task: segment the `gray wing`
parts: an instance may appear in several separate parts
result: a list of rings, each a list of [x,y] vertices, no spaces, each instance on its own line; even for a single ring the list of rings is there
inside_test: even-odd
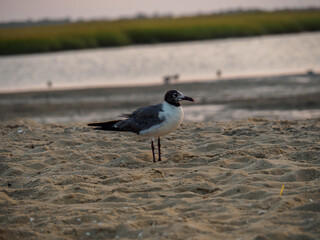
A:
[[[162,104],[160,103],[161,104],[152,105],[144,107],[139,108],[130,114],[122,115],[123,116],[128,117],[128,119],[123,120],[118,123],[114,126],[122,130],[134,132],[138,134],[139,134],[140,131],[147,129],[154,125],[160,124],[165,119],[161,119],[157,116],[159,116],[159,112],[162,111]]]

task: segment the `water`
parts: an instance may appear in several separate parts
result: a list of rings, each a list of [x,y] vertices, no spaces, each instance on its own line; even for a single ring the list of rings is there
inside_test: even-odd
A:
[[[162,76],[179,73],[181,81],[193,80],[216,79],[216,72],[220,68],[223,77],[298,72],[304,72],[311,68],[317,72],[320,68],[320,32],[310,33],[231,39],[152,45],[130,46],[126,47],[63,52],[42,54],[10,56],[0,57],[0,91],[18,91],[30,89],[45,89],[49,81],[53,83],[52,88],[62,88],[67,87],[76,88],[80,87],[109,86],[152,84],[162,84]]]

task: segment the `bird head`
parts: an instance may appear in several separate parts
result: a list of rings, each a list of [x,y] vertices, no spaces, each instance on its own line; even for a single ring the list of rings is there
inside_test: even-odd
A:
[[[164,99],[166,102],[175,106],[180,106],[180,101],[187,100],[185,101],[190,101],[194,102],[194,99],[190,97],[186,96],[183,95],[180,91],[174,90],[169,90],[165,95]]]

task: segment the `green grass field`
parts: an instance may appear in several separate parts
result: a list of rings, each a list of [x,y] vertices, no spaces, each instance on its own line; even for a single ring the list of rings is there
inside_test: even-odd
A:
[[[218,15],[212,15],[193,17],[175,18],[141,19],[110,21],[96,21],[77,23],[71,23],[63,25],[47,26],[22,27],[18,28],[0,28],[0,55],[20,54],[90,48],[105,47],[113,47],[134,44],[160,43],[171,42],[214,39],[223,38],[253,36],[261,35],[291,33],[311,31],[320,31],[320,10],[314,11],[284,11],[269,13],[264,12],[258,13],[246,13]]]

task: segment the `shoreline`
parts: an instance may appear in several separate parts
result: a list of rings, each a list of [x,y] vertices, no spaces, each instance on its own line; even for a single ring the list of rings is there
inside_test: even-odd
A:
[[[229,76],[225,77],[211,77],[195,79],[194,78],[186,79],[180,79],[176,82],[167,84],[163,83],[148,83],[146,84],[142,82],[138,83],[125,83],[117,85],[115,84],[108,84],[80,86],[78,87],[74,86],[58,87],[51,87],[35,88],[16,90],[8,90],[0,91],[0,95],[29,94],[37,93],[64,92],[80,91],[95,90],[106,89],[104,90],[113,89],[118,90],[125,89],[123,90],[131,89],[135,90],[135,88],[147,88],[165,86],[169,87],[170,85],[197,84],[213,83],[219,81],[247,80],[254,80],[259,79],[259,80],[276,78],[299,77],[320,77],[320,69],[313,70],[301,71],[282,72],[274,73],[269,73],[234,75]]]
[[[191,121],[198,119],[202,121],[225,121],[253,117],[294,120],[310,118],[320,118],[320,74],[312,75],[288,75],[254,78],[231,79],[203,82],[177,83],[166,85],[159,85],[139,87],[98,88],[32,92],[5,94],[0,94],[0,115],[0,122],[17,118],[29,118],[41,123],[57,122],[64,123],[78,121],[102,121],[114,118],[126,112],[130,112],[138,107],[152,104],[163,101],[163,94],[170,89],[177,89],[189,96],[195,98],[196,102],[191,104],[185,104],[186,120]],[[295,117],[298,113],[302,116]]]

